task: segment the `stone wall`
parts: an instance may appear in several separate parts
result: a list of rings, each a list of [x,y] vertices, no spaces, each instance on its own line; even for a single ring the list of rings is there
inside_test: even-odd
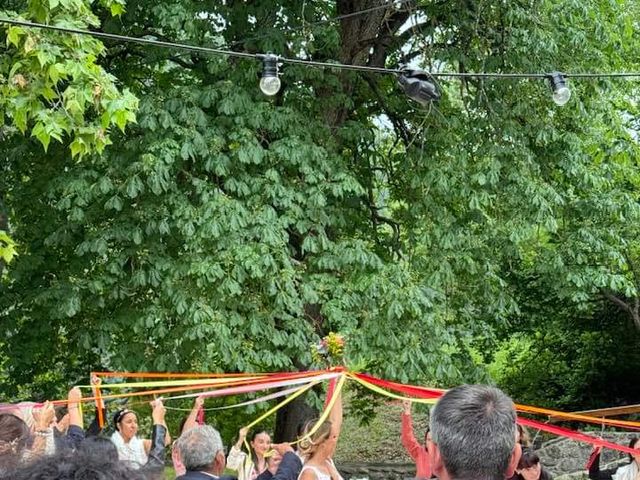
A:
[[[592,449],[590,445],[563,438],[557,438],[544,443],[537,451],[543,464],[555,477],[566,475],[577,476],[581,472],[585,472],[584,468]],[[602,469],[609,468],[626,463],[628,459],[627,455],[623,453],[607,449],[603,449],[600,461],[600,466]],[[605,439],[621,445],[628,445],[631,438],[638,435],[633,433],[606,433],[602,435]]]

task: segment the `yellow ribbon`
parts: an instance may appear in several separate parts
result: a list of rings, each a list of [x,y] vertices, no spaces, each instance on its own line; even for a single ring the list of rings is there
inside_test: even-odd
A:
[[[320,382],[320,379],[309,384],[304,386],[281,402],[247,425],[245,427],[249,429],[259,423],[266,418],[274,413],[285,405],[289,403],[299,396],[301,395]],[[248,452],[252,452],[245,437],[244,441],[244,445]],[[264,457],[267,458],[272,455],[275,451],[271,450],[267,452],[266,451]],[[251,460],[251,455],[247,455],[245,462],[246,466]]]
[[[297,440],[293,442],[290,442],[290,446],[296,444],[303,440],[308,438],[315,433],[326,420],[329,416],[334,405],[337,400],[338,396],[342,389],[346,379],[346,375],[344,374],[339,377],[339,378],[333,393],[332,397],[326,407],[322,414],[316,423],[307,433]]]
[[[278,410],[285,405],[289,403],[299,396],[301,395],[311,388],[319,383],[321,381],[315,381],[306,385],[296,392],[286,398],[281,402],[266,412],[258,418],[245,426],[249,429],[277,411]]]

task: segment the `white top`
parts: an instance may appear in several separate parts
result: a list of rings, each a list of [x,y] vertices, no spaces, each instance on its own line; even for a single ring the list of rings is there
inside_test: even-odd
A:
[[[618,468],[616,472],[612,476],[612,480],[633,480],[637,479],[640,474],[639,468],[635,461],[633,461],[629,464]]]
[[[311,470],[315,473],[316,480],[344,480],[338,472],[337,474],[337,478],[332,478],[330,475],[323,472],[317,467],[310,465],[305,465],[301,470],[297,480],[301,479],[302,473],[306,470]],[[332,466],[337,473],[337,470],[332,460],[327,460],[327,463],[330,464],[330,470]]]
[[[236,470],[238,475],[237,476],[238,480],[254,480],[262,472],[258,472],[256,467],[253,462],[251,456],[239,449],[234,444],[231,448],[226,461],[226,467],[232,470]]]
[[[118,454],[120,460],[128,462],[130,467],[134,469],[138,469],[144,466],[147,462],[148,458],[144,446],[144,442],[136,436],[130,439],[129,443],[125,443],[124,440],[118,431],[115,431],[111,437],[111,440],[116,447]]]

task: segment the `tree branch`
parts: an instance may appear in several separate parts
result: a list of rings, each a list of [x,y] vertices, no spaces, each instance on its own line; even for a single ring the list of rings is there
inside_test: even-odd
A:
[[[186,61],[178,56],[173,55],[175,56],[171,56],[167,59],[186,69],[193,69],[195,68],[195,64]]]
[[[366,82],[368,83],[382,108],[393,124],[395,130],[402,139],[403,143],[408,146],[410,142],[410,135],[408,129],[401,119],[400,119],[387,107],[385,100],[381,94],[374,79],[369,74],[364,76]]]
[[[611,292],[610,291],[602,290],[601,292],[605,297],[624,311],[628,313],[637,329],[640,330],[640,302],[638,297],[634,297],[634,304],[633,306],[629,304]]]

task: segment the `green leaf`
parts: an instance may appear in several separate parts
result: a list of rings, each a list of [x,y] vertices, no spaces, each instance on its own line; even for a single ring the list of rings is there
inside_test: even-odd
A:
[[[21,37],[25,35],[25,29],[19,26],[9,26],[7,30],[7,46],[13,45],[18,49],[20,45],[20,41]]]
[[[83,140],[79,138],[77,138],[71,143],[70,148],[72,157],[81,156],[88,152],[85,144]]]
[[[8,234],[4,231],[0,229],[0,258],[7,264],[11,263],[11,262],[18,254],[16,250],[16,244]]]
[[[35,136],[41,143],[47,152],[51,137],[43,123],[38,122],[32,130],[31,136]]]
[[[65,70],[63,65],[59,63],[55,63],[50,65],[48,71],[49,76],[54,84],[57,84],[61,78],[66,78],[67,74]]]
[[[110,11],[112,16],[120,16],[125,13],[125,9],[124,6],[118,3],[112,3],[110,7]]]

